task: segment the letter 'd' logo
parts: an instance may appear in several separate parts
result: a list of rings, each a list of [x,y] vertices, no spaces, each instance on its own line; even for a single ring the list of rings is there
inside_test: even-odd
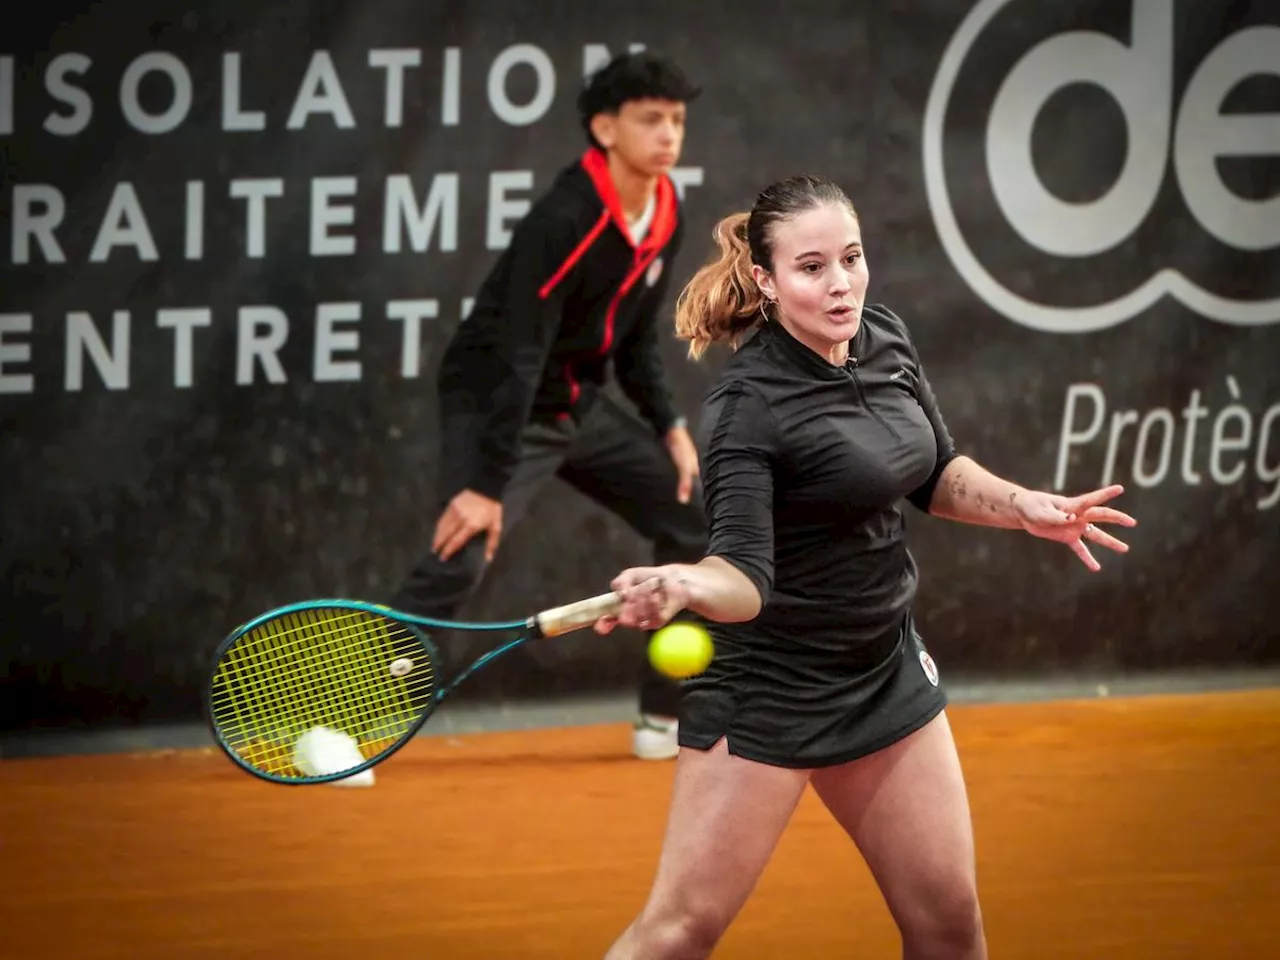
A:
[[[987,114],[984,140],[986,185],[1004,221],[1021,242],[1060,260],[1100,257],[1127,241],[1151,215],[1171,169],[1183,205],[1176,216],[1194,218],[1205,233],[1237,255],[1267,256],[1280,252],[1280,196],[1244,197],[1224,183],[1218,159],[1263,156],[1280,163],[1280,113],[1243,113],[1223,110],[1224,99],[1252,76],[1280,76],[1280,25],[1254,25],[1227,36],[1198,63],[1175,102],[1175,0],[1129,0],[1133,7],[1129,44],[1099,31],[1075,30],[1052,35],[1028,49],[1000,82]],[[973,49],[1003,9],[1015,1],[1035,10],[1032,0],[979,0],[953,36],[941,60],[927,103],[923,134],[923,161],[928,202],[946,254],[968,285],[989,305],[1022,326],[1053,333],[1082,333],[1121,324],[1168,295],[1205,317],[1228,324],[1265,324],[1280,321],[1280,291],[1216,292],[1167,257],[1152,267],[1175,242],[1148,258],[1145,277],[1121,290],[1101,289],[1082,282],[1075,303],[1058,302],[1042,289],[1002,282],[974,251],[975,229],[965,232],[948,183],[946,126],[958,80]],[[1080,203],[1066,200],[1047,189],[1033,158],[1033,131],[1046,106],[1059,91],[1078,84],[1102,88],[1120,110],[1126,130],[1126,150],[1120,170],[1101,195]]]

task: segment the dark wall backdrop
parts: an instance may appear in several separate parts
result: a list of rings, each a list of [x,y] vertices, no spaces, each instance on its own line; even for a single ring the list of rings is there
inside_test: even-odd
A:
[[[185,15],[155,0],[90,4],[44,3],[7,22],[0,51],[0,717],[4,728],[196,717],[207,656],[231,626],[267,606],[319,595],[384,596],[430,541],[437,427],[432,385],[438,354],[521,209],[583,145],[572,103],[587,66],[634,43],[672,52],[707,89],[693,109],[681,174],[690,240],[674,268],[682,282],[708,252],[712,224],[778,176],[813,170],[838,178],[861,208],[875,295],[907,318],[962,450],[1025,485],[1079,491],[1117,480],[1129,487],[1121,505],[1140,518],[1130,553],[1092,576],[1065,548],[1013,534],[911,517],[913,544],[924,571],[919,619],[946,675],[1033,675],[1275,662],[1280,645],[1280,4],[1091,0],[902,0],[855,4],[728,2],[584,3],[232,0]],[[509,541],[468,614],[507,617],[605,589],[612,573],[647,556],[636,535],[566,489],[554,490]],[[533,649],[473,681],[468,697],[513,697],[629,684],[641,638],[605,641],[585,633]],[[675,390],[692,416],[720,361],[692,366],[673,338],[666,353]]]

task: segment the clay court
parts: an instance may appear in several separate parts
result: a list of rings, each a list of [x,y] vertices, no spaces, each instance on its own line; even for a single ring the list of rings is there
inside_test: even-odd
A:
[[[173,960],[177,958],[578,958],[599,957],[642,901],[658,854],[673,766],[632,760],[624,725],[604,724],[543,731],[421,736],[381,768],[374,789],[276,786],[253,780],[210,748],[0,762],[4,817],[2,897],[3,956],[23,960]],[[951,714],[970,785],[979,850],[979,870],[992,958],[1024,960],[1265,960],[1276,957],[1280,926],[1280,689],[1183,695],[953,706]],[[855,851],[810,792],[749,904],[715,956],[728,958],[896,957],[896,933]]]

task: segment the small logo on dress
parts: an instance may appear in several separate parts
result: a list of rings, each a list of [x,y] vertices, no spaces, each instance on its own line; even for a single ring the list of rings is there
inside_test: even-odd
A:
[[[919,651],[919,659],[923,670],[927,678],[934,687],[938,686],[939,682],[939,675],[937,667],[932,658],[926,650]]]
[[[664,267],[663,258],[660,256],[655,258],[649,267],[646,274],[646,286],[653,287],[661,276]]]

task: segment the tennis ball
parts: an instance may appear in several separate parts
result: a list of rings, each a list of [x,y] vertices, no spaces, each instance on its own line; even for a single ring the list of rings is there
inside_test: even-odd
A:
[[[648,650],[650,661],[659,672],[674,678],[686,678],[703,672],[712,660],[715,649],[708,633],[701,625],[689,622],[677,622],[668,625],[655,632],[650,641]]]

